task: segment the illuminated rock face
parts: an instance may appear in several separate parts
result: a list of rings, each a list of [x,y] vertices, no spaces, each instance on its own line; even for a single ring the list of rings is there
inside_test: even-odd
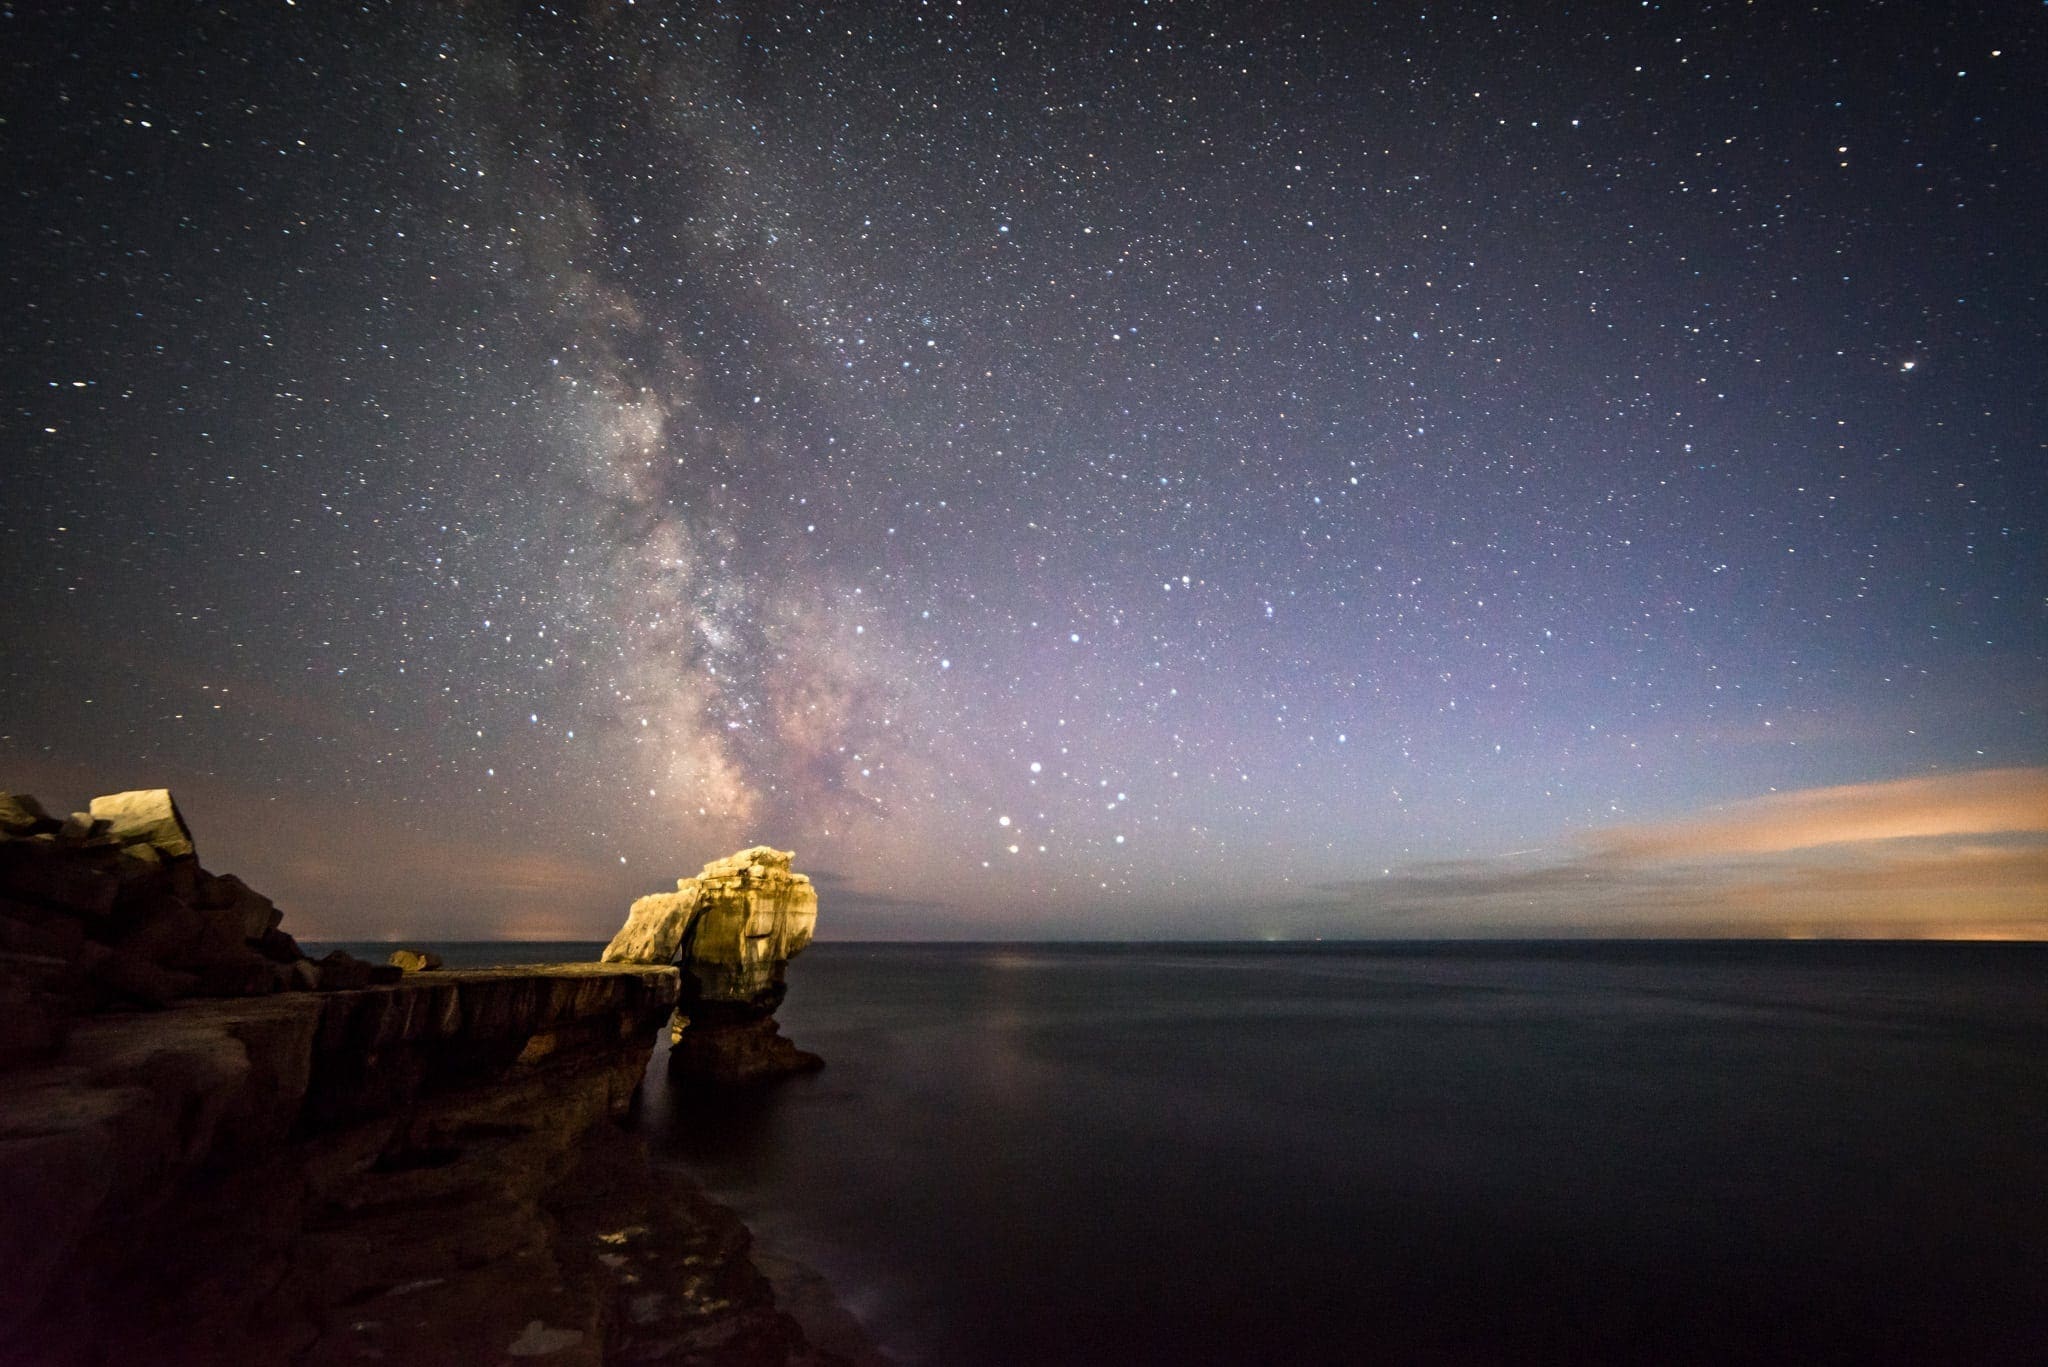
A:
[[[760,845],[707,864],[696,877],[680,879],[676,893],[654,894],[634,902],[626,923],[603,952],[604,962],[674,964],[683,970],[682,992],[672,1029],[671,1072],[720,1084],[742,1082],[818,1067],[821,1061],[781,1038],[772,1014],[786,994],[785,964],[811,942],[818,899],[809,878],[791,870],[792,853]]]
[[[601,956],[603,962],[646,964],[669,964],[677,962],[683,938],[697,909],[699,898],[697,879],[679,880],[680,892],[658,893],[639,898],[631,906],[626,924],[616,934]]]

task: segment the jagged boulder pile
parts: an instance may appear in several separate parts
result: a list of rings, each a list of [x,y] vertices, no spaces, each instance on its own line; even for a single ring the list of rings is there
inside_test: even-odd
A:
[[[786,994],[785,967],[811,940],[817,913],[817,895],[809,877],[792,871],[793,853],[759,845],[705,865],[697,876],[679,879],[676,892],[652,894],[634,901],[625,924],[601,955],[604,962],[677,965],[682,971],[682,990],[671,1026],[670,1070],[678,1076],[718,1083],[741,1083],[821,1067],[823,1061],[780,1036],[773,1014]]]
[[[169,791],[155,788],[96,797],[87,810],[53,818],[32,796],[0,792],[0,1067],[47,1057],[60,1047],[73,1017],[105,1009],[160,1008],[179,998],[251,996],[286,990],[336,990],[396,979],[403,970],[364,962],[339,952],[315,963],[280,926],[282,912],[235,876],[211,874],[200,865],[190,831]]]

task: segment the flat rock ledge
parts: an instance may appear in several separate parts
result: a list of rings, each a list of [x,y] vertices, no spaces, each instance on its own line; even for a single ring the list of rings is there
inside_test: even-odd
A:
[[[641,1140],[624,1126],[660,1026],[678,1000],[674,967],[567,964],[428,973],[357,990],[176,1002],[162,1011],[81,1018],[50,1062],[0,1075],[0,1350],[7,1364],[421,1364],[835,1364],[844,1360],[809,1348],[748,1256],[746,1230],[675,1177],[651,1169]]]

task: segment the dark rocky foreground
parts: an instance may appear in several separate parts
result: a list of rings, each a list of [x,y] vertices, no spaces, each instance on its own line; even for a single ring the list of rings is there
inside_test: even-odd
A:
[[[775,1367],[848,1361],[810,1347],[749,1255],[747,1230],[677,1175],[656,1170],[627,1121],[661,1027],[682,1000],[711,1022],[672,1024],[708,1077],[745,1081],[816,1063],[774,1033],[783,962],[807,941],[815,897],[792,919],[788,891],[809,882],[746,853],[708,867],[710,896],[694,881],[667,955],[643,961],[440,972],[436,955],[407,949],[376,965],[337,952],[312,962],[282,928],[283,912],[234,877],[207,872],[171,793],[157,788],[107,795],[59,821],[30,796],[0,792],[0,1363],[77,1367],[123,1364],[298,1364],[659,1363]],[[848,1323],[823,1313],[812,1321],[843,1337]],[[700,1008],[701,975],[723,988]]]
[[[748,1256],[745,1228],[678,1177],[653,1171],[638,1137],[622,1125],[679,985],[675,968],[573,964],[406,975],[402,983],[343,991],[179,1002],[154,1013],[104,1013],[75,1021],[59,1057],[0,1076],[0,1362],[15,1363],[605,1363],[826,1364],[844,1361],[809,1347]]]
[[[215,875],[201,866],[191,833],[168,789],[150,789],[104,795],[59,821],[32,796],[0,791],[0,1070],[54,1057],[75,1021],[102,1011],[161,1007],[180,999],[256,997],[285,991],[337,991],[399,981],[405,970],[400,964],[370,964],[338,951],[315,963],[282,928],[283,911],[232,875]]]

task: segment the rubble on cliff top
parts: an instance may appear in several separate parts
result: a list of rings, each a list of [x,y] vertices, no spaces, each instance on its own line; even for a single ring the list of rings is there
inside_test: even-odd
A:
[[[55,818],[32,795],[0,792],[0,1068],[53,1056],[77,1016],[110,1009],[162,1007],[179,998],[252,996],[287,990],[332,990],[394,980],[401,970],[332,953],[316,966],[281,927],[282,912],[234,875],[214,875],[200,865],[191,831],[168,789],[147,789],[94,797],[86,810]]]

